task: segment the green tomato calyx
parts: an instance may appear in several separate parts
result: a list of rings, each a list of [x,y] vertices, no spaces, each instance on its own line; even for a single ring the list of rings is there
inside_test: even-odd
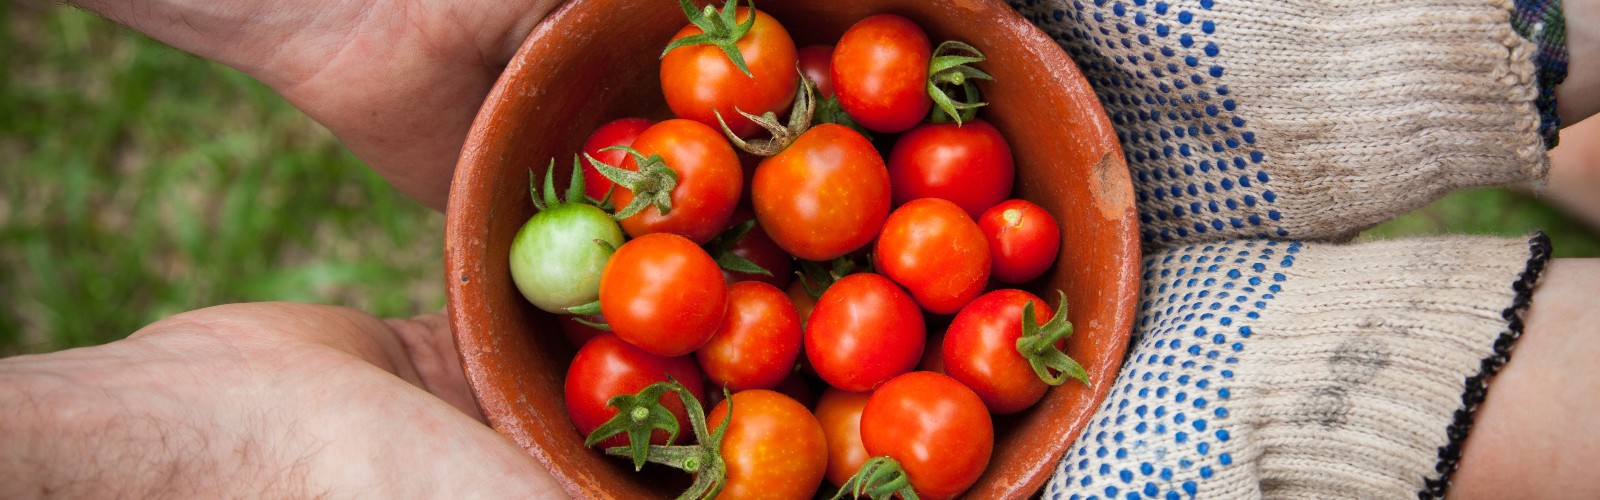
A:
[[[627,447],[615,447],[623,451],[623,455],[632,456],[636,471],[645,463],[651,436],[655,429],[660,429],[669,433],[668,444],[676,439],[679,427],[678,419],[660,401],[661,394],[674,387],[674,384],[661,383],[653,384],[635,394],[618,395],[608,400],[607,405],[618,409],[618,414],[597,428],[585,438],[585,447],[592,446],[610,437],[625,433],[630,441]],[[696,400],[685,389],[681,395],[687,403]]]
[[[1049,322],[1039,326],[1033,300],[1023,307],[1022,334],[1016,342],[1017,350],[1030,365],[1040,379],[1051,386],[1062,385],[1069,377],[1078,380],[1086,385],[1092,385],[1083,366],[1057,348],[1056,343],[1072,335],[1074,326],[1067,319],[1067,302],[1063,291],[1057,290],[1059,297],[1059,304],[1054,315]]]
[[[933,52],[928,71],[927,92],[936,104],[931,119],[934,123],[955,123],[959,125],[975,118],[978,108],[985,106],[975,82],[977,80],[994,80],[993,76],[970,65],[987,60],[985,56],[976,48],[968,44],[954,40],[942,42]]]
[[[542,190],[537,182],[537,178],[531,171],[529,179],[530,197],[536,209],[541,212],[565,203],[578,203],[593,204],[597,206],[605,201],[593,202],[585,194],[585,179],[582,173],[581,160],[575,154],[573,167],[569,184],[564,196],[558,196],[554,182],[555,173],[554,168],[554,158],[552,158],[543,179]]]
[[[625,395],[612,398],[613,402],[623,398],[633,398],[623,401],[630,404],[647,403],[651,412],[667,412],[658,400],[664,391],[671,390],[679,396],[683,403],[698,444],[690,445],[670,445],[676,434],[676,419],[672,420],[672,434],[666,446],[649,444],[650,428],[638,431],[643,437],[635,437],[633,428],[643,426],[623,427],[629,432],[630,440],[629,446],[612,447],[605,450],[608,455],[632,457],[637,471],[646,461],[673,467],[694,474],[694,483],[677,499],[713,499],[720,493],[726,482],[726,465],[721,455],[721,445],[732,416],[733,402],[725,387],[723,391],[728,410],[724,419],[714,431],[708,430],[705,411],[697,399],[677,381],[670,378],[667,382],[659,382],[649,386],[632,396]],[[587,447],[621,431],[596,438],[602,430],[619,421],[627,422],[631,420],[624,414],[634,411],[609,402],[619,409],[619,414],[595,431],[586,441]]]
[[[712,45],[722,50],[737,69],[746,76],[753,78],[741,52],[736,45],[752,28],[756,17],[753,1],[749,2],[749,15],[744,23],[737,22],[736,17],[738,0],[728,0],[720,11],[709,4],[702,10],[697,10],[690,0],[680,0],[680,4],[690,23],[700,29],[702,33],[674,40],[663,50],[662,57],[675,48],[694,45]]]
[[[663,215],[670,213],[672,206],[671,192],[677,187],[680,175],[658,154],[653,154],[647,157],[635,149],[625,146],[612,146],[603,150],[621,150],[634,158],[638,170],[630,170],[607,164],[596,159],[591,156],[585,155],[599,173],[619,186],[629,190],[633,193],[633,198],[627,205],[617,210],[613,217],[617,220],[622,220],[633,216],[653,205]]]
[[[714,259],[721,269],[731,272],[764,276],[773,276],[770,271],[751,261],[734,253],[733,249],[756,225],[756,220],[750,220],[729,228],[701,247]]]
[[[868,459],[862,466],[860,470],[843,484],[831,500],[843,499],[848,494],[850,498],[868,497],[874,500],[889,500],[897,495],[904,500],[915,500],[920,498],[910,484],[909,479],[903,467],[892,457],[880,456]]]

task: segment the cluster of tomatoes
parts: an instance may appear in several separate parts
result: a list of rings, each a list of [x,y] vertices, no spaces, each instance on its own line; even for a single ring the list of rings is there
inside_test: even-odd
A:
[[[906,484],[924,498],[959,496],[982,475],[993,447],[992,414],[1025,410],[1067,377],[1085,380],[1082,368],[1059,351],[1072,326],[1037,295],[1003,286],[1034,280],[1055,262],[1062,235],[1052,215],[1026,200],[1009,199],[1015,171],[1009,145],[996,129],[979,118],[975,80],[990,78],[970,64],[984,60],[975,48],[951,41],[934,48],[919,25],[898,15],[876,15],[857,22],[834,45],[797,49],[782,25],[768,14],[729,2],[723,9],[685,10],[692,23],[677,34],[661,58],[662,91],[676,118],[658,122],[630,117],[605,124],[591,135],[562,199],[548,170],[534,197],[539,210],[518,233],[511,249],[511,271],[519,290],[536,306],[562,315],[562,329],[580,348],[567,372],[565,402],[577,430],[608,453],[675,466],[697,474],[690,496],[754,494],[810,499],[824,479],[855,494],[889,495]],[[941,342],[929,342],[929,319],[950,323]],[[874,142],[893,141],[886,161]],[[721,401],[707,416],[700,404]],[[818,398],[811,380],[828,385]]]

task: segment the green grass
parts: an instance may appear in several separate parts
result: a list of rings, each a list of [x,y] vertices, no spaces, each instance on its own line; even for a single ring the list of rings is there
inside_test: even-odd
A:
[[[262,85],[237,71],[187,55],[86,13],[36,0],[0,0],[0,354],[47,351],[116,340],[159,318],[190,309],[241,301],[286,300],[347,305],[387,316],[409,315],[442,307],[442,217],[400,195],[341,147],[328,133]]]
[[[1468,234],[1510,236],[1523,236],[1542,230],[1551,238],[1554,257],[1600,257],[1600,236],[1593,230],[1537,197],[1519,190],[1494,188],[1457,191],[1413,212],[1364,232],[1362,237],[1390,239],[1407,236],[1446,234]]]
[[[409,315],[442,307],[442,217],[404,198],[349,154],[327,133],[262,85],[233,70],[179,52],[93,16],[39,0],[0,0],[0,355],[53,350],[116,340],[161,317],[191,309],[239,301],[288,300],[347,305],[387,316]],[[1508,190],[1463,191],[1366,233],[1370,238],[1456,233],[1522,235],[1539,228],[1551,233],[1558,256],[1600,256],[1600,242],[1592,232],[1531,196]]]

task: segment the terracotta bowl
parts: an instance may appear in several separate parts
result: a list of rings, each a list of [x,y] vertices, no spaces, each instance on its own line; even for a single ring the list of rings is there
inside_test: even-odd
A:
[[[687,483],[667,476],[638,475],[622,462],[585,448],[563,406],[563,377],[573,351],[551,317],[526,302],[515,289],[508,270],[508,252],[514,233],[533,212],[527,181],[530,168],[543,169],[553,158],[566,166],[589,132],[606,121],[630,115],[667,117],[658,81],[658,55],[671,36],[686,24],[676,1],[589,0],[566,3],[533,31],[490,94],[471,131],[455,174],[447,215],[446,261],[450,318],[464,367],[478,402],[494,428],[521,446],[551,471],[569,494],[582,497],[671,498]],[[1138,283],[1139,251],[1131,184],[1113,129],[1086,81],[1061,48],[1000,1],[867,0],[848,2],[765,0],[759,6],[784,23],[799,46],[833,42],[852,22],[876,13],[898,13],[921,23],[933,40],[958,39],[982,48],[990,58],[980,66],[997,78],[981,88],[990,104],[982,115],[1010,139],[1018,169],[1016,194],[1049,209],[1062,224],[1063,250],[1058,265],[1027,289],[1049,298],[1057,288],[1066,291],[1076,332],[1069,342],[1069,354],[1087,366],[1094,387],[1072,382],[1051,390],[1040,404],[1021,414],[997,418],[996,448],[986,473],[966,495],[971,498],[1022,498],[1038,490],[1112,386],[1130,336]]]

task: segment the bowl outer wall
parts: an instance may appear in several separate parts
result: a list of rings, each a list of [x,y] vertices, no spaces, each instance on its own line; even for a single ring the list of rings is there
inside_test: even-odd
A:
[[[565,3],[533,30],[489,95],[470,132],[456,170],[447,211],[445,256],[450,322],[473,394],[492,425],[549,469],[569,495],[590,497],[671,498],[687,483],[669,475],[636,474],[622,462],[587,449],[564,412],[563,379],[572,351],[551,317],[520,297],[510,278],[507,257],[513,235],[533,212],[526,176],[530,169],[541,171],[554,158],[559,172],[571,172],[569,158],[600,123],[624,116],[668,117],[659,86],[658,50],[684,23],[676,1],[583,0]],[[1072,382],[1050,390],[1037,406],[1020,414],[996,417],[996,447],[989,467],[966,496],[972,498],[1023,498],[1038,490],[1109,391],[1124,359],[1137,303],[1139,256],[1137,224],[1128,172],[1114,132],[1089,84],[1059,46],[1002,2],[985,0],[930,2],[919,0],[824,2],[766,0],[759,7],[783,21],[799,46],[833,42],[853,21],[877,13],[897,13],[919,22],[934,40],[959,39],[983,49],[990,59],[979,66],[997,78],[981,85],[989,105],[981,115],[1009,138],[1019,170],[1014,195],[1037,203],[1056,216],[1062,227],[1062,256],[1046,276],[1022,287],[1048,299],[1056,288],[1066,291],[1075,332],[1067,352],[1086,366],[1093,387]]]

